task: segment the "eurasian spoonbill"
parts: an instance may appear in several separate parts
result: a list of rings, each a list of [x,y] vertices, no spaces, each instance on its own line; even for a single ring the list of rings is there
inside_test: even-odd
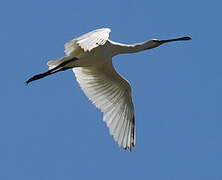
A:
[[[72,69],[80,86],[86,95],[92,102],[95,106],[103,112],[103,119],[109,129],[110,133],[121,148],[131,150],[135,145],[135,124],[134,107],[131,95],[131,88],[129,82],[119,75],[115,70],[112,63],[112,57],[119,54],[128,53],[133,53],[146,50],[157,47],[165,43],[176,41],[189,40],[192,38],[188,37],[183,37],[174,39],[162,40],[154,39],[140,43],[132,44],[124,44],[115,42],[108,39],[111,30],[108,28],[103,28],[92,31],[70,41],[65,44],[65,52],[66,56],[56,60],[49,61],[47,64],[49,66],[49,70],[43,73],[35,75],[26,81],[27,84],[33,81],[55,73],[69,69]]]

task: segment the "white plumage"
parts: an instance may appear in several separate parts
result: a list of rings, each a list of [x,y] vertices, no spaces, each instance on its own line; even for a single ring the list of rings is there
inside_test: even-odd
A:
[[[131,95],[131,91],[130,84],[119,75],[114,69],[111,61],[109,61],[101,66],[93,68],[94,67],[83,67],[73,68],[76,77],[82,89],[86,95],[92,102],[92,103],[104,113],[103,118],[104,121],[110,130],[110,134],[112,135],[119,146],[127,149],[133,147],[135,144],[135,129],[134,110]]]
[[[103,29],[98,29],[87,33],[81,36],[66,43],[65,44],[65,52],[68,56],[69,55],[78,48],[78,46],[82,48],[85,51],[90,51],[94,48],[98,47],[100,45],[104,45],[108,39],[109,35],[109,33],[112,31],[108,28],[101,28]]]
[[[131,88],[129,83],[125,80],[117,73],[113,67],[111,56],[110,59],[106,60],[102,63],[96,66],[88,67],[81,67],[73,68],[73,71],[80,86],[86,95],[93,104],[104,113],[103,118],[104,121],[109,128],[110,133],[121,148],[129,149],[135,145],[135,130],[134,109],[131,96]],[[68,56],[71,55],[78,58],[83,52],[76,53],[76,51],[79,47],[85,52],[89,52],[93,49],[101,45],[104,45],[108,39],[111,30],[108,28],[102,28],[85,34],[65,44],[65,52]]]
[[[85,94],[94,105],[103,112],[103,119],[109,129],[110,133],[114,138],[118,145],[122,148],[131,150],[131,148],[135,146],[135,123],[134,108],[132,100],[131,89],[129,82],[119,75],[115,70],[112,63],[112,57],[119,54],[128,53],[132,53],[156,47],[167,42],[192,39],[189,37],[185,37],[167,40],[159,40],[155,39],[140,43],[129,45],[114,42],[108,39],[111,30],[108,28],[103,28],[92,31],[70,41],[65,44],[65,52],[67,56],[56,60],[50,61],[47,63],[49,67],[49,71],[34,76],[25,82],[28,83],[59,71],[61,71],[72,68],[78,82]]]

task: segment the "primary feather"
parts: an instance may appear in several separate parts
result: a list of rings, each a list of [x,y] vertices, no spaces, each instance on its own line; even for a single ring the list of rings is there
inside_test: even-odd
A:
[[[109,127],[110,133],[121,148],[130,149],[135,145],[135,128],[134,109],[131,96],[131,89],[130,84],[117,73],[113,67],[112,62],[108,60],[108,63],[98,67],[83,67],[73,68],[73,71],[80,86],[86,95],[92,102],[93,104],[103,112],[103,119],[107,126]]]

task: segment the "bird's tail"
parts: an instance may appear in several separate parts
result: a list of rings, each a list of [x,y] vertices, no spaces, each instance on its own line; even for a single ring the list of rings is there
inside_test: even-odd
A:
[[[72,68],[73,67],[65,66],[69,63],[78,59],[74,57],[69,58],[71,57],[66,57],[59,59],[50,61],[46,64],[49,66],[49,70],[43,73],[42,73],[35,75],[27,80],[26,83],[27,84],[35,80],[37,80],[45,77],[52,74]]]
[[[50,70],[65,62],[70,60],[71,59],[73,58],[71,57],[66,56],[64,57],[59,59],[53,60],[47,62],[48,68]]]

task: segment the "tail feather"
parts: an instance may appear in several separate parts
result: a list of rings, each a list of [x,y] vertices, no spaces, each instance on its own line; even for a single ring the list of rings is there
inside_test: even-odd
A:
[[[47,64],[49,66],[49,70],[52,69],[62,63],[68,61],[74,57],[69,57],[67,56],[59,59],[48,61]]]

